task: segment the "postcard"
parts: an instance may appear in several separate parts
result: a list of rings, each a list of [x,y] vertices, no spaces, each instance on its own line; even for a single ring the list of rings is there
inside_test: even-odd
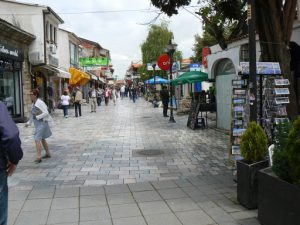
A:
[[[235,98],[237,99],[233,99],[233,103],[236,104],[245,104],[245,99],[243,98]]]
[[[290,83],[288,79],[275,79],[274,82],[275,80],[275,85],[278,86],[285,86],[290,84]]]
[[[289,98],[287,97],[276,97],[275,99],[275,103],[278,104],[288,104],[289,102]]]
[[[232,147],[232,154],[235,155],[240,154],[240,146],[234,145]]]
[[[288,88],[275,88],[275,94],[278,95],[289,95],[290,93]]]

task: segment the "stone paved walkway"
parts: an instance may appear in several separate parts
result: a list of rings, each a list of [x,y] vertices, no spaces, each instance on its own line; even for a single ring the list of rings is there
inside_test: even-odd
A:
[[[97,113],[90,113],[87,105],[83,107],[83,116],[79,118],[72,116],[66,119],[62,117],[61,112],[56,112],[54,116],[53,135],[49,140],[49,144],[52,154],[52,158],[44,160],[41,164],[34,164],[35,152],[31,128],[25,128],[19,123],[20,132],[23,144],[24,158],[19,164],[17,172],[9,181],[10,190],[9,207],[9,224],[22,225],[58,224],[63,225],[114,224],[131,225],[140,224],[157,225],[162,224],[221,225],[257,225],[256,211],[247,211],[236,203],[236,188],[232,180],[231,166],[228,162],[228,154],[227,149],[228,139],[227,135],[214,129],[192,130],[186,128],[186,116],[175,117],[177,123],[171,125],[166,118],[162,117],[162,109],[152,108],[151,104],[139,99],[135,105],[127,99],[122,100],[118,99],[117,106],[112,105],[99,107]],[[156,156],[147,156],[140,154],[140,150],[160,150],[163,154]],[[70,110],[70,114],[74,115],[74,111]]]

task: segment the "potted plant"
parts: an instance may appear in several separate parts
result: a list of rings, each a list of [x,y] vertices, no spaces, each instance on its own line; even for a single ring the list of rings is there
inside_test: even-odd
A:
[[[264,168],[268,167],[268,160],[266,160],[267,148],[267,137],[263,129],[255,122],[250,122],[245,132],[242,136],[240,146],[243,159],[237,161],[237,199],[239,203],[248,209],[253,209],[257,208],[257,197],[258,193],[257,176],[257,171]]]
[[[273,167],[258,172],[259,191],[258,196],[258,220],[264,225],[280,225],[284,224],[293,225],[300,225],[300,116],[294,122],[292,126],[289,122],[286,122],[277,126],[274,138],[274,144],[275,144],[273,156]]]

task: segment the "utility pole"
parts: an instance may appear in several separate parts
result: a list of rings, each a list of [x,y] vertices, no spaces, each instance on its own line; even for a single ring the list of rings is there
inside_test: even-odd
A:
[[[257,122],[257,81],[256,60],[256,34],[255,30],[256,30],[255,8],[255,0],[248,0],[248,16],[249,38],[249,74],[250,102],[250,121],[254,121]]]

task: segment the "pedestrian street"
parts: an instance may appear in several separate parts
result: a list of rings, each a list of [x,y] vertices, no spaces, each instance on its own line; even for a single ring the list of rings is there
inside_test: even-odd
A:
[[[53,136],[48,139],[52,158],[44,159],[42,163],[37,165],[33,163],[36,152],[32,136],[33,128],[24,128],[23,124],[19,124],[21,138],[24,151],[24,157],[20,163],[17,172],[10,181],[11,187],[29,188],[35,186],[81,186],[130,183],[145,181],[153,181],[183,178],[200,175],[218,175],[230,172],[231,166],[228,162],[228,154],[227,150],[228,136],[213,129],[191,130],[186,127],[187,116],[175,116],[177,123],[168,123],[168,118],[162,117],[162,108],[152,108],[152,105],[141,98],[135,104],[128,99],[119,100],[115,107],[111,101],[108,107],[103,105],[99,106],[96,113],[91,113],[88,105],[83,107],[83,116],[76,118],[71,108],[69,118],[63,118],[61,110],[56,110],[52,127]],[[149,149],[151,153],[159,150],[160,155],[155,156],[147,155]],[[141,150],[146,150],[146,155],[142,154]]]
[[[90,105],[84,105],[82,117],[74,117],[74,110],[70,109],[70,118],[64,118],[61,110],[56,110],[53,115],[54,122],[51,126],[53,134],[48,140],[50,150],[52,157],[37,164],[33,162],[36,156],[36,152],[32,136],[33,128],[24,128],[24,124],[18,124],[24,153],[24,157],[20,162],[14,175],[9,178],[9,224],[19,225],[24,224],[30,225],[41,224],[79,225],[118,224],[127,225],[142,224],[157,225],[161,224],[230,225],[242,224],[247,225],[257,225],[256,211],[248,211],[236,203],[236,187],[233,181],[232,167],[228,160],[228,134],[212,128],[193,130],[186,127],[187,115],[177,116],[175,110],[175,117],[176,123],[169,123],[167,118],[163,117],[161,108],[153,108],[152,104],[139,97],[135,104],[126,97],[122,100],[118,97],[116,107],[110,102],[108,106],[102,105],[97,108],[97,113],[90,113]],[[215,122],[211,121],[210,126]]]

